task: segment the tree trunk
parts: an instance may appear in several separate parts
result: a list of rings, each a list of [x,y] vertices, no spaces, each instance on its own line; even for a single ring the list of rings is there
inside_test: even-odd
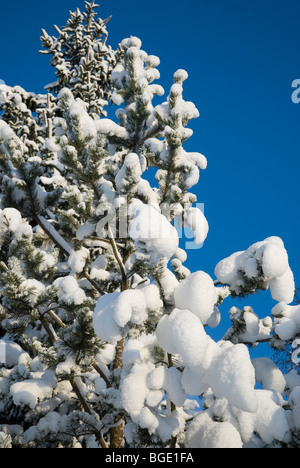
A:
[[[110,448],[116,449],[121,448],[123,447],[124,443],[124,421],[122,420],[120,424],[116,427],[110,429]]]

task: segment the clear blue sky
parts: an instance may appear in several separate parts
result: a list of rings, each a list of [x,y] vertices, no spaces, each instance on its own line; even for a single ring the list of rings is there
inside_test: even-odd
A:
[[[195,132],[189,143],[189,149],[201,152],[208,158],[208,169],[202,173],[197,191],[199,202],[205,203],[205,212],[210,225],[210,234],[202,250],[190,252],[188,266],[194,270],[203,270],[212,275],[217,262],[237,250],[243,250],[253,243],[272,235],[280,236],[284,240],[298,287],[300,287],[299,216],[300,134],[300,106],[291,101],[291,82],[300,77],[300,0],[153,0],[145,4],[139,0],[101,0],[99,12],[102,18],[113,15],[109,25],[109,42],[114,48],[124,38],[134,34],[142,39],[144,50],[160,57],[161,83],[167,91],[172,82],[173,73],[179,68],[185,68],[191,77],[185,84],[185,99],[194,101],[202,116],[191,125]],[[37,54],[40,47],[40,29],[45,28],[50,34],[56,34],[51,25],[64,26],[69,9],[83,8],[83,0],[22,1],[2,2],[0,37],[1,51],[0,78],[10,85],[18,84],[30,91],[42,92],[44,85],[54,80],[52,68],[48,64],[48,58]],[[256,298],[245,302],[256,306],[256,312],[263,318],[274,304],[268,292],[262,294],[261,301]]]

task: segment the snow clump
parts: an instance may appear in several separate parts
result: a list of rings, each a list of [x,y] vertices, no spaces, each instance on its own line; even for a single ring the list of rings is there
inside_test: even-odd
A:
[[[229,285],[231,290],[237,295],[253,293],[254,289],[268,289],[269,286],[273,300],[280,302],[282,301],[290,305],[294,298],[295,284],[293,274],[289,266],[287,253],[284,247],[283,241],[277,237],[270,237],[263,241],[254,244],[245,251],[235,253],[217,264],[215,274],[219,282]]]
[[[155,265],[164,257],[170,259],[176,252],[179,246],[178,234],[175,228],[170,223],[165,216],[152,206],[143,204],[139,204],[135,212],[133,220],[131,223],[129,234],[134,241],[139,255],[146,256],[146,255],[150,256],[150,262]]]

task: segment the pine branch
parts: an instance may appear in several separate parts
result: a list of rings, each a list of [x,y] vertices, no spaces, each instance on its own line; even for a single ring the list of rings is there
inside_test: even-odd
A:
[[[123,265],[123,260],[119,252],[110,226],[108,226],[108,233],[110,240],[110,241],[115,258],[120,268],[122,279],[121,291],[125,291],[129,288],[129,284],[127,278],[124,263]]]
[[[72,378],[70,381],[72,388],[84,410],[86,413],[92,415],[92,412],[89,407],[85,399],[82,395],[76,381],[76,378]],[[95,434],[102,449],[103,448],[107,448],[107,446],[103,438],[101,433],[97,431]]]
[[[43,216],[37,215],[36,220],[40,226],[49,237],[52,241],[60,250],[63,253],[67,256],[71,255],[72,249],[70,246],[65,240],[56,230],[53,225],[46,220]]]
[[[105,381],[107,388],[111,388],[112,386],[105,374],[104,374],[100,368],[97,364],[93,364],[93,368],[97,371],[101,378]]]
[[[171,437],[170,446],[172,448],[176,448],[177,439],[178,438],[173,436]],[[169,354],[168,352],[168,368],[172,368],[173,366],[173,359],[172,354]],[[175,412],[177,409],[175,404],[171,401],[171,413]]]
[[[60,250],[63,253],[68,257],[69,257],[72,251],[71,247],[65,240],[56,230],[53,225],[48,222],[44,217],[40,215],[36,217],[36,220],[40,226],[53,242]],[[101,295],[105,295],[105,293],[98,285],[90,276],[85,270],[84,275],[85,277],[91,284]]]

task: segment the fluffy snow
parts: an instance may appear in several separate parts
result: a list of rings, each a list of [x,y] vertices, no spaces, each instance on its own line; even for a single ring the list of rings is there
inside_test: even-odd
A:
[[[190,448],[219,449],[243,448],[243,444],[238,430],[229,422],[214,422],[207,412],[203,412],[194,419],[189,428],[187,434],[187,443]]]
[[[287,318],[283,317],[285,318],[280,319],[279,323],[275,326],[275,332],[279,337],[282,340],[289,340],[293,338],[296,334],[297,330],[297,326],[295,322],[291,319]]]
[[[275,333],[283,340],[289,340],[294,338],[300,331],[300,305],[292,306],[288,305],[284,302],[281,302],[272,309],[272,314],[277,317],[275,324]]]
[[[207,349],[208,339],[200,319],[188,310],[183,310],[175,309],[170,316],[164,316],[159,323],[156,332],[158,342],[164,350],[173,355],[180,354],[185,364],[188,365],[194,366],[202,362],[204,358]]]
[[[182,377],[182,373],[174,367],[165,370],[165,377],[162,389],[163,387],[166,391],[170,400],[178,407],[183,406],[187,396],[185,392],[182,387],[181,381]]]
[[[24,281],[21,285],[22,288],[23,286],[26,290],[26,293],[24,294],[28,302],[33,306],[37,303],[38,300],[40,295],[45,292],[45,287],[40,281],[33,279],[29,279]]]
[[[206,240],[209,230],[209,226],[207,220],[202,212],[199,208],[192,208],[185,209],[184,218],[184,225],[189,227],[193,231],[195,235],[194,242],[197,244],[202,244]]]
[[[267,444],[271,443],[274,439],[288,443],[290,439],[290,433],[285,410],[280,405],[279,401],[274,392],[267,390],[255,390],[256,398],[258,405],[257,411],[253,413],[238,410],[235,412],[239,422],[240,428],[240,432],[244,442],[248,442],[252,439],[253,432],[257,432],[265,443]]]
[[[124,139],[128,139],[128,135],[126,129],[117,124],[111,120],[109,119],[99,119],[101,120],[97,120],[95,124],[97,129],[99,133],[107,135],[114,136]],[[114,99],[116,99],[118,95],[114,92]]]
[[[279,277],[283,275],[287,270],[289,266],[288,255],[284,247],[276,243],[270,242],[265,246],[262,261],[262,266],[265,276]]]
[[[273,390],[281,394],[282,394],[285,389],[286,385],[286,381],[282,373],[272,360],[268,358],[257,358],[252,360],[252,363],[255,369],[256,381],[262,383],[264,390]]]
[[[22,217],[19,211],[13,208],[7,208],[2,211],[1,209],[0,212],[0,233],[2,233],[8,230],[15,232],[21,226],[23,222]]]
[[[300,429],[300,386],[298,386],[294,388],[289,396],[289,403],[292,410],[293,422],[295,429],[299,431]]]
[[[229,285],[231,289],[237,294],[241,294],[246,287],[245,278],[248,278],[262,282],[264,290],[270,285],[271,294],[273,299],[279,302],[283,301],[289,304],[293,301],[294,296],[295,286],[293,274],[288,264],[288,256],[281,239],[277,237],[270,237],[263,241],[252,245],[245,251],[234,253],[234,254],[218,263],[215,270],[215,274],[219,282]],[[251,289],[250,293],[254,292]]]
[[[86,296],[84,291],[80,288],[76,279],[74,276],[69,275],[65,277],[59,278],[52,283],[58,288],[58,298],[60,301],[69,305],[80,305],[86,300]]]
[[[13,384],[10,389],[10,392],[13,398],[14,404],[18,406],[26,405],[33,409],[37,406],[39,399],[51,396],[55,385],[53,381],[53,376],[49,375],[49,373],[45,373],[41,378],[37,378],[26,380]]]
[[[127,290],[121,293],[117,292],[102,296],[98,299],[93,318],[94,328],[97,335],[101,340],[115,343],[121,339],[125,328],[130,322],[139,325],[143,323],[148,318],[147,308],[147,304],[150,304],[149,297],[147,301],[148,292],[146,288],[143,289]]]
[[[3,338],[1,338],[1,344],[3,347],[5,351],[5,363],[8,368],[11,368],[15,366],[19,363],[19,359],[24,353],[20,345],[12,341],[6,336]]]
[[[87,260],[89,257],[89,250],[85,248],[81,248],[83,249],[76,251],[72,251],[68,261],[69,266],[70,266],[73,273],[76,274],[82,273],[86,265]]]
[[[130,225],[129,235],[135,242],[136,247],[138,251],[144,254],[149,254],[151,263],[157,264],[161,258],[165,257],[169,260],[178,249],[179,243],[178,235],[176,230],[165,217],[157,210],[151,206],[142,204],[137,207],[133,220]]]
[[[118,326],[113,317],[114,313],[115,304],[120,294],[121,293],[116,292],[114,293],[105,295],[99,298],[94,312],[93,322],[96,335],[102,340],[115,344],[122,338],[122,332],[120,327]]]
[[[148,284],[150,285],[140,287],[139,289],[143,293],[146,304],[147,311],[148,310],[153,312],[157,312],[161,310],[163,306],[163,302],[160,297],[160,292],[158,286],[154,284]]]
[[[121,403],[124,408],[131,416],[135,417],[139,416],[142,411],[144,407],[145,400],[149,391],[147,384],[147,375],[154,369],[154,365],[151,363],[136,363],[131,370],[130,374],[126,376],[121,384]]]
[[[141,179],[142,171],[138,155],[134,153],[129,153],[125,158],[124,163],[117,175],[115,179],[117,189],[122,192],[124,190],[128,189],[129,182],[126,180],[129,175],[130,177],[130,181],[131,185],[139,183]]]
[[[185,367],[182,377],[182,383],[185,390],[192,394],[201,394],[206,388],[211,387],[216,396],[227,398],[232,404],[245,411],[255,412],[257,408],[257,403],[254,390],[255,384],[255,372],[246,345],[235,345],[225,342],[219,346],[207,335],[199,318],[188,310],[175,309],[170,316],[165,316],[160,320],[156,332],[157,339],[160,346],[168,353],[175,355],[179,354]]]
[[[129,321],[130,322],[140,325],[147,317],[146,306],[146,302],[145,297],[142,291],[138,290],[128,290],[121,293],[118,298],[115,305],[114,312],[114,321],[121,327],[125,327]]]
[[[179,283],[175,275],[167,268],[163,271],[163,275],[160,279],[160,285],[163,291],[163,294],[165,302],[171,305],[175,304],[174,294],[177,287],[178,287]]]
[[[159,421],[158,420],[154,415],[149,408],[145,407],[144,407],[141,412],[139,418],[139,424],[141,428],[147,428],[149,432],[149,434],[153,434],[155,432],[159,425]]]
[[[268,340],[270,336],[272,329],[273,323],[271,317],[267,317],[263,319],[259,319],[252,308],[246,306],[241,310],[235,306],[230,309],[230,318],[233,323],[243,324],[243,330],[237,332],[234,326],[226,332],[226,338],[235,343],[241,342],[244,343],[252,343],[254,344],[260,341]]]
[[[295,288],[295,283],[293,274],[289,266],[285,273],[279,277],[273,278],[270,282],[270,288],[271,294],[273,299],[279,302],[283,301],[289,304],[294,300]]]
[[[157,367],[150,372],[147,377],[147,386],[152,390],[158,390],[162,388],[163,388],[165,379],[166,371],[165,367],[161,366]]]
[[[216,302],[216,295],[214,283],[210,276],[204,272],[200,271],[190,275],[183,281],[179,284],[174,293],[175,303],[176,307],[180,309],[187,309],[194,313],[201,321],[205,325],[214,312],[214,306]]]
[[[252,413],[257,410],[257,401],[254,388],[255,384],[255,372],[250,359],[249,352],[246,346],[240,344],[236,345],[231,345],[227,348],[223,349],[221,353],[215,356],[207,374],[207,379],[214,393],[218,397],[225,397],[235,406],[247,412]]]
[[[69,115],[74,122],[79,122],[79,133],[81,138],[83,138],[87,141],[91,141],[97,136],[97,132],[94,121],[89,115],[86,110],[85,104],[80,99],[76,99],[72,104],[69,111]]]
[[[175,83],[177,83],[181,84],[186,80],[187,80],[189,75],[188,74],[186,70],[180,69],[176,71],[174,75],[174,79]]]

